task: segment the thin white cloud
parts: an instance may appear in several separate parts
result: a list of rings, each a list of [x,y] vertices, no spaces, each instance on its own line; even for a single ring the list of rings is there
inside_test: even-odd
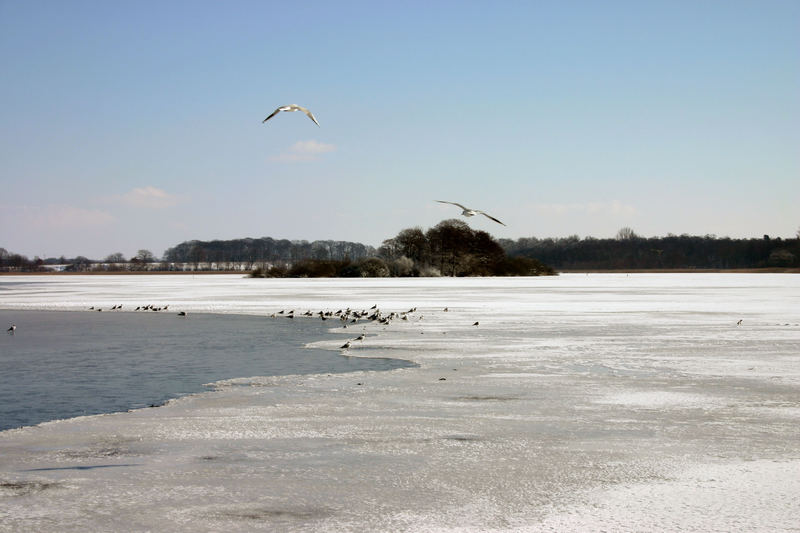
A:
[[[535,208],[541,212],[552,215],[571,215],[579,213],[582,214],[612,216],[635,216],[640,213],[634,206],[614,200],[607,202],[562,203],[542,204],[536,204]]]
[[[336,150],[336,145],[324,143],[314,140],[299,141],[290,147],[285,153],[270,157],[270,161],[287,162],[307,161],[316,160],[322,154],[333,152]]]
[[[43,230],[81,229],[107,225],[115,220],[114,216],[107,211],[91,209],[65,205],[49,205],[47,206],[16,206],[3,209],[5,215],[0,218],[4,224],[8,223],[18,227],[31,227]]]
[[[119,197],[120,201],[130,206],[139,208],[160,209],[171,207],[178,203],[178,198],[161,189],[151,186],[147,186],[140,188],[135,188]]]

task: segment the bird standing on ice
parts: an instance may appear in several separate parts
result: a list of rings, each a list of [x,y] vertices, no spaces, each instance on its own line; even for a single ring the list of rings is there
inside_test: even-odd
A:
[[[16,329],[16,325],[12,324],[7,330],[8,333],[13,335]]]
[[[289,104],[291,105],[280,106],[262,121],[264,123],[282,111],[288,112],[303,111],[319,128],[319,124],[318,122],[309,109],[303,107],[295,104]]]
[[[466,217],[471,217],[477,214],[481,214],[494,221],[500,224],[505,226],[505,224],[499,220],[491,216],[483,211],[468,208],[458,203],[446,201],[442,201],[436,200],[440,203],[445,203],[455,205],[462,209],[462,215]]]

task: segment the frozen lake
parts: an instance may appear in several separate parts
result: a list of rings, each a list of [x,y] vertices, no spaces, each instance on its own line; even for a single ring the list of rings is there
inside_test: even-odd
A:
[[[414,361],[421,366],[388,371],[242,378],[219,382],[215,391],[177,399],[160,408],[79,418],[0,432],[0,531],[461,531],[798,531],[800,495],[800,276],[787,274],[576,274],[545,278],[252,280],[234,276],[112,276],[0,277],[0,309],[76,310],[146,301],[188,311],[264,315],[287,309],[379,308],[388,313],[417,308],[407,321],[367,325],[367,337],[352,348],[353,356],[394,357]],[[338,350],[342,335],[334,333],[311,347]]]

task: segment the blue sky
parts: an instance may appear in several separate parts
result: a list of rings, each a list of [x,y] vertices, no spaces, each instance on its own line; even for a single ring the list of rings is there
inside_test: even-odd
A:
[[[737,237],[794,236],[800,223],[800,1],[421,2],[81,2],[0,0],[0,186],[0,247],[32,256],[133,254],[143,247],[157,254],[182,241],[256,237],[351,240],[376,245],[407,227],[428,227],[459,214],[457,208],[436,203],[438,198],[485,210],[506,223],[506,228],[480,216],[467,222],[502,238],[577,236],[612,237],[624,225],[647,237],[686,233]],[[321,128],[299,113],[282,113],[264,125],[260,122],[278,105],[301,104],[313,110]]]

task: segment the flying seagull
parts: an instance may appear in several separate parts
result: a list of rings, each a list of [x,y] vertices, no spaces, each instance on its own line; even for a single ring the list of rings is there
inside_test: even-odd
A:
[[[491,216],[483,211],[468,208],[458,203],[445,201],[436,200],[440,203],[445,203],[455,205],[462,209],[462,215],[466,217],[471,217],[477,214],[481,214],[494,221],[500,224],[505,226],[505,224],[499,220]]]
[[[316,119],[313,115],[310,110],[301,106],[294,104],[282,106],[279,107],[261,122],[264,123],[282,111],[288,112],[303,111],[319,128],[319,124]]]

